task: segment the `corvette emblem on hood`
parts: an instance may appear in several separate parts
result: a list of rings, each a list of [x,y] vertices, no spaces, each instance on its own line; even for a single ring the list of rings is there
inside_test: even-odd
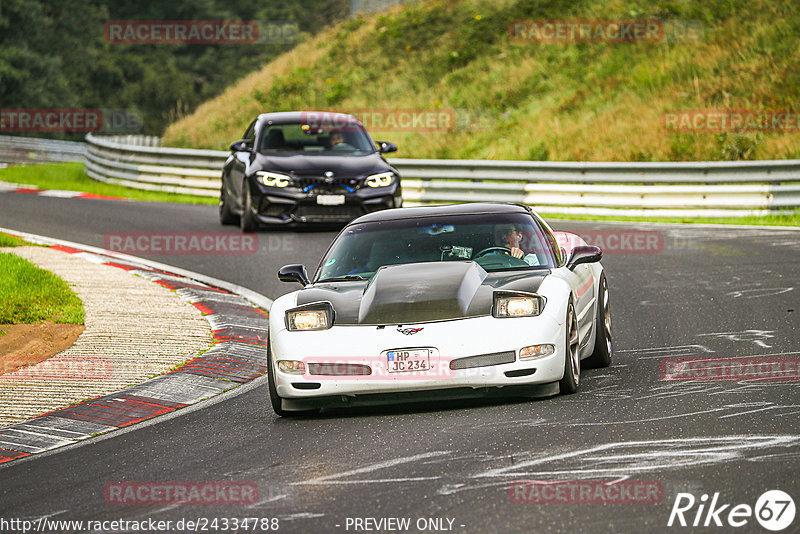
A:
[[[405,335],[412,335],[417,333],[421,331],[425,327],[413,328],[402,328],[398,325],[397,330],[397,331],[404,334]]]

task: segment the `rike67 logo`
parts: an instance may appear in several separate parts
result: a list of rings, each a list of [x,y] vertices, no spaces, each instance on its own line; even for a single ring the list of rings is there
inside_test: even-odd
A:
[[[734,505],[721,502],[719,492],[715,492],[710,499],[708,494],[702,494],[698,500],[692,493],[678,493],[673,504],[668,521],[666,526],[719,527],[732,527],[737,528],[749,524],[753,518],[765,529],[776,532],[784,530],[793,523],[796,512],[795,504],[791,496],[780,490],[768,490],[757,499],[754,508],[747,504]]]

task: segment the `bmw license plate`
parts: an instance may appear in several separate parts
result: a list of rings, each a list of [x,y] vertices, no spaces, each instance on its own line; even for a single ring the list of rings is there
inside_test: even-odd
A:
[[[431,367],[430,362],[431,349],[402,349],[400,350],[390,350],[386,352],[389,372],[429,371]]]
[[[339,205],[343,205],[345,202],[345,195],[319,195],[315,198],[318,205],[332,206]]]

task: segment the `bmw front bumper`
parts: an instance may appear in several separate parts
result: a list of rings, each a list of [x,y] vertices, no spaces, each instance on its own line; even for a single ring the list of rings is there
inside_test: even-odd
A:
[[[401,207],[402,203],[400,183],[396,182],[390,186],[374,188],[361,187],[351,192],[345,189],[317,188],[306,192],[296,187],[268,187],[257,182],[251,186],[252,210],[257,220],[264,224],[287,224],[295,222],[314,222],[327,223],[348,222],[364,214],[390,208]]]

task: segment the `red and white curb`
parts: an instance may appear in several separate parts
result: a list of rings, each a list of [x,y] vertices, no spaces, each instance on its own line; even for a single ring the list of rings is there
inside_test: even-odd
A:
[[[47,197],[62,198],[102,199],[104,200],[127,201],[128,198],[103,195],[74,191],[51,189],[40,189],[34,186],[0,182],[0,193],[23,194],[29,194]]]
[[[171,372],[117,392],[44,414],[36,418],[0,429],[0,464],[74,443],[178,410],[257,379],[266,373],[267,312],[272,301],[252,291],[230,283],[155,262],[66,241],[0,228],[2,232],[69,253],[82,256],[86,260],[124,269],[173,290],[200,310],[211,325],[215,346]]]

